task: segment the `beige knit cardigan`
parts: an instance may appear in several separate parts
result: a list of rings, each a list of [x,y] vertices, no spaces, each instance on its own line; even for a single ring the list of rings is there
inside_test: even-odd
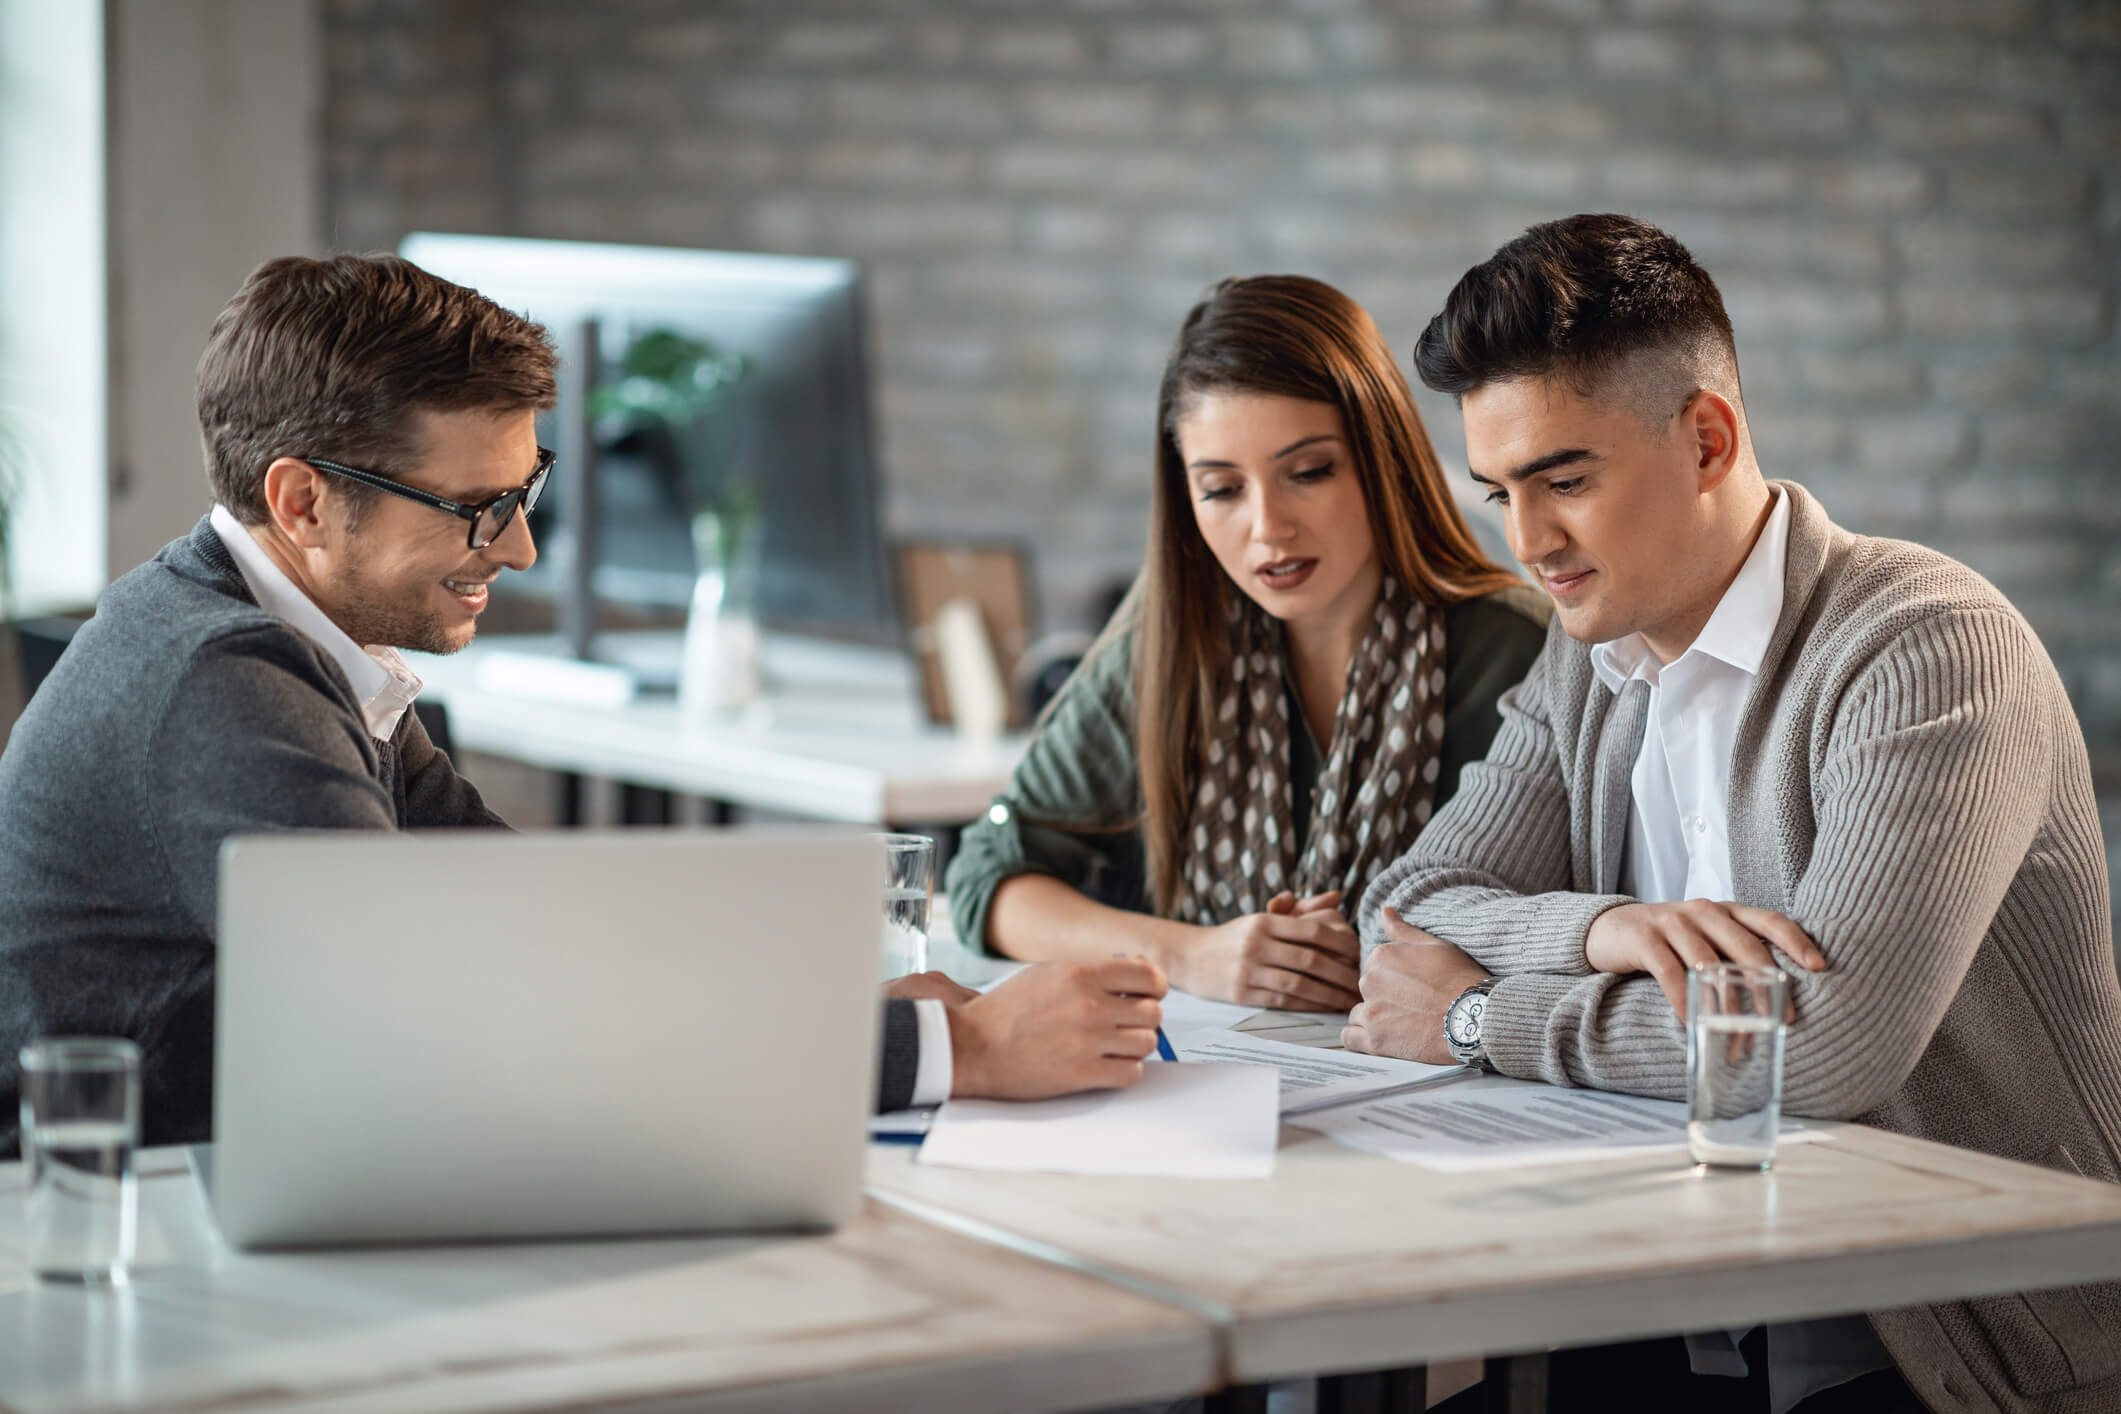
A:
[[[1794,975],[1799,1017],[1788,1037],[1785,1108],[1796,1115],[1841,1119],[2112,1181],[2121,1180],[2121,984],[2117,984],[2104,851],[2085,745],[2060,679],[2026,620],[1980,576],[1927,548],[1843,531],[1802,488],[1783,482],[1792,510],[1783,608],[1742,717],[1729,783],[1730,849],[1736,900],[1786,913],[1818,940],[1831,969]],[[1485,762],[1467,765],[1459,793],[1366,893],[1358,918],[1366,946],[1379,944],[1381,907],[1463,948],[1499,977],[1484,1022],[1493,1063],[1507,1075],[1658,1097],[1684,1097],[1684,1035],[1652,980],[1591,973],[1583,954],[1589,923],[1615,904],[1648,689],[1638,681],[1616,696],[1595,679],[1589,652],[1556,624],[1525,682],[1501,700],[1502,725]],[[1917,1393],[1937,1411],[2121,1411],[2121,1282],[1870,1314],[1872,1325]]]

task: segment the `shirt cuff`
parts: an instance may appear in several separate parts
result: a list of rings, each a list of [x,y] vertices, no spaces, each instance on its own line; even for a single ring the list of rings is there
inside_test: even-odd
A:
[[[915,1078],[909,1105],[914,1107],[938,1105],[949,1098],[953,1080],[953,1059],[948,1016],[944,1003],[939,999],[923,998],[914,1000],[918,1042],[918,1058]]]

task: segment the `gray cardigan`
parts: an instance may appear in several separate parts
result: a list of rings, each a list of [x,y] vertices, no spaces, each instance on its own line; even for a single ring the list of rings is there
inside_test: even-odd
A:
[[[1923,547],[1844,532],[1801,487],[1778,483],[1793,503],[1784,605],[1741,723],[1730,783],[1731,853],[1736,900],[1786,913],[1818,939],[1831,970],[1793,974],[1799,1017],[1788,1038],[1785,1105],[1793,1114],[1842,1119],[2113,1181],[2121,1178],[2121,987],[2115,975],[2106,869],[2085,744],[2061,682],[2031,628],[2000,594],[1973,572]],[[1377,945],[1382,907],[1464,948],[1499,977],[1484,1022],[1495,1065],[1512,1076],[1668,1098],[1684,1097],[1684,1038],[1671,1008],[1651,979],[1593,974],[1583,958],[1586,929],[1618,896],[1633,764],[1642,737],[1648,690],[1636,682],[1617,697],[1596,680],[1589,653],[1555,626],[1527,681],[1503,700],[1500,734],[1411,852],[1373,883],[1359,910],[1365,945]],[[2121,1283],[1874,1313],[1869,1318],[1906,1378],[1935,1410],[2055,1411],[2121,1408]]]

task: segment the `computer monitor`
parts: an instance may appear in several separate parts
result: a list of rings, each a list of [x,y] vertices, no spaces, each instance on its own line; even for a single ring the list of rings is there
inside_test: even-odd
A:
[[[415,233],[399,246],[406,259],[548,326],[566,351],[585,320],[597,323],[598,382],[610,379],[635,338],[665,329],[744,358],[749,370],[727,390],[713,414],[757,496],[764,520],[757,612],[767,627],[875,643],[897,642],[880,523],[859,267],[847,260],[502,237]],[[693,546],[681,491],[653,456],[600,441],[597,453],[594,551],[586,578],[599,600],[679,609],[688,601],[694,577]],[[521,592],[562,597],[565,555],[510,579]],[[556,500],[569,495],[569,481],[555,480]],[[582,417],[581,409],[562,407],[558,418]],[[558,519],[540,515],[544,534]]]

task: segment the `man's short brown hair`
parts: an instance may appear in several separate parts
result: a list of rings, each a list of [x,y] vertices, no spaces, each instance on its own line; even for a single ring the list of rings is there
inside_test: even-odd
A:
[[[328,458],[386,475],[401,476],[419,455],[411,415],[420,410],[509,412],[551,408],[556,400],[555,347],[543,327],[393,255],[341,255],[323,259],[284,257],[258,266],[217,317],[197,370],[197,401],[208,478],[216,498],[246,525],[265,521],[264,473],[275,458]]]

